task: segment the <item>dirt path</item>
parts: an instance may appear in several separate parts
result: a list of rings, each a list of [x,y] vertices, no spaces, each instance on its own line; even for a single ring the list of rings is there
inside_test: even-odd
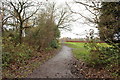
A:
[[[74,60],[73,57],[71,50],[72,49],[66,46],[63,46],[60,52],[54,57],[46,62],[37,69],[33,71],[34,72],[27,77],[32,78],[76,78],[71,72],[71,65],[72,67],[71,62],[72,64]]]

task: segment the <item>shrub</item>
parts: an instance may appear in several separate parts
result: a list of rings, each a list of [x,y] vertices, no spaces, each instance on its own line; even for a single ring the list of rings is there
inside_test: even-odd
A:
[[[92,65],[96,66],[94,65],[98,66],[101,65],[105,65],[104,66],[111,64],[115,64],[119,62],[117,62],[119,59],[119,55],[118,57],[119,53],[119,50],[113,46],[102,46],[98,43],[91,42],[93,43],[86,43],[85,46],[88,50],[89,49],[90,52],[89,57],[90,57],[88,62]]]
[[[94,41],[91,43],[86,43],[85,46],[88,50],[89,48],[90,54],[89,55],[89,59],[87,61],[89,66],[96,67],[103,67],[107,69],[113,73],[115,75],[120,76],[119,70],[120,68],[119,69],[120,61],[120,55],[119,57],[120,53],[120,49],[119,48],[114,46],[108,45],[104,43],[101,43],[101,46],[99,43],[95,43]],[[103,46],[102,44],[103,44],[105,45]]]
[[[58,48],[59,46],[58,41],[56,40],[52,40],[50,43],[50,47],[54,48]]]
[[[23,43],[21,44],[17,44],[17,45],[10,41],[11,38],[7,38],[7,39],[8,40],[4,39],[5,43],[3,45],[2,60],[3,65],[2,63],[3,67],[4,68],[10,66],[12,64],[24,63],[25,60],[29,59],[32,55],[33,50],[31,46],[30,48],[27,44]]]

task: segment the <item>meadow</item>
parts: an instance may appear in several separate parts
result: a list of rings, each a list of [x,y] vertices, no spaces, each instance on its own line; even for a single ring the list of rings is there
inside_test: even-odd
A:
[[[88,46],[85,44],[92,44],[90,43],[85,43],[71,42],[65,42],[65,44],[66,44],[70,47],[74,49],[72,51],[75,58],[81,60],[88,62],[90,58],[91,51],[90,48],[86,48],[91,46]],[[94,44],[100,47],[109,47],[111,46],[105,43],[96,43]],[[93,48],[94,48],[95,47],[93,47]],[[86,47],[86,46],[87,46],[87,47]],[[92,48],[92,47],[91,47],[91,48]]]

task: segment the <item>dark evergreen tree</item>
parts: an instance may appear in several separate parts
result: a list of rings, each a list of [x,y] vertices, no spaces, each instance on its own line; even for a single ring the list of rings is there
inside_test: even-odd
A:
[[[100,20],[99,25],[99,33],[101,40],[111,43],[111,42],[114,43],[119,43],[120,41],[120,2],[103,2],[102,5],[100,12],[101,10],[101,14],[99,20]]]

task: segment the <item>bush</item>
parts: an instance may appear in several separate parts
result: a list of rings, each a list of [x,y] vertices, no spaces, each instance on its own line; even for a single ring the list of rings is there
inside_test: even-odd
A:
[[[120,76],[120,71],[119,73],[120,67],[119,69],[120,63],[120,55],[119,57],[120,53],[120,49],[117,47],[105,44],[106,43],[96,43],[94,41],[91,43],[86,43],[85,46],[88,50],[89,48],[90,54],[89,55],[89,59],[87,60],[88,64],[88,66],[97,67],[103,67],[110,71],[111,73],[112,71],[112,74],[119,76]],[[102,44],[103,44],[105,45],[103,46]]]
[[[89,57],[90,57],[88,62],[90,62],[88,63],[94,66],[100,66],[100,65],[104,66],[102,65],[107,66],[113,64],[118,64],[118,60],[120,60],[119,56],[118,56],[120,52],[119,51],[118,49],[113,46],[101,46],[102,44],[106,44],[105,43],[101,43],[101,45],[99,43],[93,43],[95,42],[91,43],[88,43],[84,46],[88,49],[89,49],[90,52]]]
[[[118,65],[119,64],[118,61],[120,61],[120,57],[119,59],[120,56],[118,56],[120,52],[118,52],[120,51],[113,47],[105,47],[107,48],[103,47],[102,46],[101,50],[103,54],[102,53],[103,57],[101,60],[103,62],[104,60],[104,63],[110,65],[111,64]]]
[[[30,48],[27,44],[23,43],[21,44],[17,44],[17,45],[9,40],[12,38],[8,38],[6,39],[8,40],[4,39],[5,43],[4,42],[3,47],[2,58],[3,68],[10,66],[11,64],[15,64],[24,63],[25,60],[29,59],[32,55],[33,50],[31,46]]]
[[[56,40],[52,40],[50,43],[50,47],[54,48],[58,48],[59,46],[58,41]]]

